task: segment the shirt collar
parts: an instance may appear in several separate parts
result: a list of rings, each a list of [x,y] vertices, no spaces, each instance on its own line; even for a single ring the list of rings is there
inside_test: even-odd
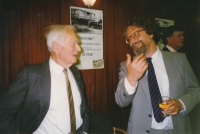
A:
[[[165,46],[172,52],[178,52],[170,46],[168,45]]]
[[[151,57],[153,60],[158,61],[162,58],[162,54],[159,48],[158,47],[157,45],[157,50],[156,51]]]
[[[58,75],[58,74],[63,73],[64,68],[58,64],[50,57],[49,63],[50,65],[51,73]]]

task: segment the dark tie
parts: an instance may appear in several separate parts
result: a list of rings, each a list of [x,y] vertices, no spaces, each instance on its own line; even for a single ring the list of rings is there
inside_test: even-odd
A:
[[[67,69],[62,70],[64,71],[66,79],[66,82],[67,86],[66,84],[68,94],[69,106],[70,116],[71,126],[71,130],[70,134],[76,134],[76,123],[75,114],[74,105],[73,98],[72,94],[71,87],[68,77]]]
[[[148,64],[148,81],[150,93],[152,106],[155,120],[157,120],[155,121],[159,123],[162,122],[164,119],[165,118],[161,116],[161,111],[163,110],[159,107],[158,102],[159,104],[159,97],[161,97],[160,91],[159,88],[156,77],[153,65],[151,60],[153,59],[151,58],[147,58]]]

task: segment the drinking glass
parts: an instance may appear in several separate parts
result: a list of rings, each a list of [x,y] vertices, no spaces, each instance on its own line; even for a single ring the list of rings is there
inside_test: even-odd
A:
[[[170,99],[170,97],[166,96],[161,96],[159,99],[159,107],[162,109],[170,108],[169,107],[167,103],[167,101],[171,100]],[[169,116],[169,114],[165,113],[162,111],[161,114],[164,118],[165,117]]]

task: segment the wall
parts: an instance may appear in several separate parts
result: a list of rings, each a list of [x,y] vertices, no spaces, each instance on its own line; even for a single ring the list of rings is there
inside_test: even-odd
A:
[[[198,0],[189,1],[183,0],[170,1],[158,0],[114,0],[116,1],[108,0],[97,0],[92,9],[103,10],[103,45],[105,68],[97,70],[81,70],[86,84],[88,101],[92,114],[101,114],[107,116],[112,119],[113,123],[117,126],[121,126],[122,128],[126,128],[130,107],[124,108],[120,108],[115,104],[114,95],[118,82],[119,64],[126,59],[126,53],[133,55],[132,50],[125,44],[123,36],[123,28],[126,21],[133,17],[147,17],[153,19],[156,17],[158,18],[173,19],[178,24],[186,26],[194,22],[189,22],[189,19],[194,12],[193,10],[197,8],[194,3]],[[8,84],[12,81],[20,67],[29,64],[34,64],[39,63],[49,58],[49,53],[46,46],[43,34],[43,28],[51,24],[70,24],[70,6],[81,7],[85,7],[82,0],[4,0],[1,4],[0,8],[1,14],[0,15],[3,19],[0,26],[2,30],[1,31],[0,66],[0,88],[2,92]]]

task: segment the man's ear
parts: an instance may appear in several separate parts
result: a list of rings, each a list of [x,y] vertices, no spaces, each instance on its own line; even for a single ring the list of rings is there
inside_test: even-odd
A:
[[[52,43],[52,49],[54,52],[58,52],[59,51],[59,47],[60,47],[58,43],[54,41]]]

